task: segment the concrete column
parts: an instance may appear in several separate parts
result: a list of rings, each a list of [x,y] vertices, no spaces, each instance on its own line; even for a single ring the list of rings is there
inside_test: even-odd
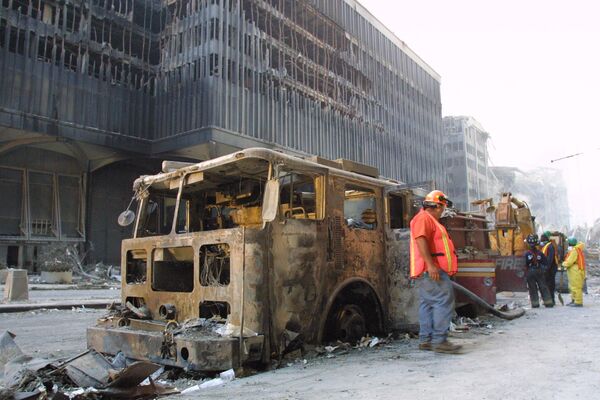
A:
[[[18,259],[17,266],[20,268],[22,268],[24,264],[23,265],[24,257],[24,246],[20,245],[19,247],[18,245]]]

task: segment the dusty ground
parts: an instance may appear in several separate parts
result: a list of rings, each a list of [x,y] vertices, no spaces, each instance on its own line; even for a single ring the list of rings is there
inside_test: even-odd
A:
[[[120,289],[91,289],[77,290],[73,289],[71,290],[29,290],[29,301],[22,301],[22,303],[31,303],[47,301],[64,301],[86,299],[86,300],[99,299],[112,299],[116,300],[120,298]],[[3,290],[1,285],[0,290]]]
[[[444,399],[452,400],[479,399],[597,399],[600,389],[600,298],[597,285],[590,284],[590,295],[585,296],[586,307],[580,309],[560,306],[553,309],[529,310],[524,318],[508,322],[494,319],[489,334],[456,334],[454,340],[465,345],[465,355],[445,355],[419,351],[415,340],[394,342],[382,348],[357,351],[331,359],[319,359],[296,363],[289,367],[234,381],[222,387],[206,389],[191,396],[178,396],[184,398],[207,397],[213,399],[243,398],[248,399]],[[565,301],[569,302],[569,295],[564,295]]]
[[[309,399],[434,399],[596,399],[600,390],[600,294],[598,282],[591,282],[589,295],[585,296],[586,307],[578,309],[560,306],[554,309],[529,310],[524,318],[508,322],[493,318],[491,329],[484,328],[464,334],[454,334],[454,340],[465,345],[465,353],[461,355],[444,355],[418,351],[416,340],[398,340],[378,348],[357,350],[329,359],[321,357],[290,362],[291,366],[233,381],[224,386],[195,392],[193,396],[176,396],[180,398]],[[0,314],[0,329],[9,329],[17,335],[16,341],[25,352],[39,356],[54,356],[63,357],[75,354],[85,349],[85,328],[94,323],[104,310],[40,311],[16,314]]]
[[[85,310],[80,308],[73,310],[41,310],[22,313],[10,313],[0,314],[0,331],[7,329],[17,335],[15,340],[24,353],[43,358],[68,357],[84,351],[86,347],[86,328],[94,324],[99,317],[105,314],[105,310]]]

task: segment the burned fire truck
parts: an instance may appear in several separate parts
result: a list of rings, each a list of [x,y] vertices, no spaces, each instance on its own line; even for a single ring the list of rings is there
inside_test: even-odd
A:
[[[122,243],[122,305],[88,330],[88,346],[102,353],[113,354],[121,352],[126,356],[194,370],[223,370],[252,362],[266,362],[274,355],[282,355],[294,342],[319,343],[331,340],[354,341],[367,334],[378,334],[394,329],[406,329],[417,324],[417,299],[408,279],[408,225],[426,191],[379,178],[377,169],[345,160],[305,159],[262,148],[252,148],[196,164],[164,162],[162,173],[138,178],[134,184],[137,213],[129,211],[120,216],[120,224],[133,223],[133,237]]]

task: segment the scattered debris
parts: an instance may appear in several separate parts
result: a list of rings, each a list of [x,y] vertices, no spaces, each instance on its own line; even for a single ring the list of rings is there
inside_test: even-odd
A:
[[[187,394],[195,392],[201,389],[204,389],[212,387],[220,386],[226,383],[235,379],[235,373],[233,369],[228,370],[220,373],[218,377],[193,386],[181,391],[181,394]]]
[[[151,319],[151,315],[150,312],[146,306],[144,305],[138,308],[128,301],[127,303],[126,301],[126,308],[130,311],[134,313],[138,318],[143,319]]]
[[[69,359],[59,362],[53,360],[37,359],[24,355],[14,341],[15,334],[6,331],[0,335],[0,367],[4,373],[0,376],[5,389],[0,398],[16,398],[20,399],[37,398],[44,393],[51,394],[53,399],[109,399],[120,398],[127,399],[150,398],[163,395],[179,393],[176,389],[164,386],[153,381],[165,370],[159,365],[144,361],[137,361],[128,365],[122,356],[112,362],[93,350],[88,350]],[[232,379],[229,375],[225,375],[220,379]]]
[[[367,335],[367,336],[363,337],[355,347],[362,348],[367,347],[371,348],[382,344],[386,344],[392,341],[392,334],[389,334],[385,339],[381,339],[377,337],[371,337]]]
[[[123,352],[118,352],[115,356],[112,362],[112,368],[117,369],[125,368],[127,366],[126,359],[126,358]]]
[[[517,307],[516,303],[514,301],[512,302],[497,306],[496,309],[500,311],[506,312],[507,311],[515,310]]]
[[[240,337],[240,327],[228,322],[214,331],[221,336],[227,337],[231,336],[232,337]],[[244,337],[248,337],[257,336],[257,333],[248,328],[244,327],[244,331],[243,333]]]

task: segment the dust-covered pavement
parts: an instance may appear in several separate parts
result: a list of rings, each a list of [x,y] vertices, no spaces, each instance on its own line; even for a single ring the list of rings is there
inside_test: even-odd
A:
[[[459,333],[452,339],[464,345],[466,353],[459,355],[449,355],[418,351],[416,340],[396,341],[385,347],[352,352],[332,359],[319,358],[295,363],[289,367],[234,381],[222,387],[206,389],[184,398],[204,397],[214,399],[242,398],[247,399],[442,399],[594,399],[600,397],[600,296],[592,294],[585,296],[586,307],[582,308],[561,307],[531,310],[523,317],[514,321],[503,321],[495,319],[488,335],[467,334],[468,338],[462,339]],[[566,302],[570,296],[564,295]],[[590,291],[598,293],[593,287]]]
[[[399,340],[370,349],[354,350],[332,358],[320,357],[290,362],[291,366],[236,380],[220,387],[200,390],[188,396],[179,395],[175,398],[248,399],[339,399],[349,398],[380,399],[545,399],[596,399],[600,389],[600,298],[597,284],[590,284],[590,295],[585,295],[585,308],[558,307],[551,309],[529,310],[524,317],[511,322],[491,318],[492,329],[481,328],[467,333],[455,333],[452,339],[465,345],[465,353],[460,355],[445,355],[417,350],[417,340]],[[42,357],[69,357],[86,349],[85,331],[106,311],[79,309],[72,310],[44,310],[24,313],[0,314],[0,330],[8,329],[17,335],[16,341],[26,354]],[[182,389],[181,382],[174,383]]]
[[[93,310],[82,308],[76,308],[72,310],[39,310],[20,313],[0,313],[0,332],[8,330],[16,335],[15,341],[24,353],[30,355],[42,358],[54,358],[69,357],[86,350],[86,328],[95,324],[97,319],[107,312],[103,310]]]
[[[111,289],[82,289],[60,290],[29,290],[29,301],[22,301],[22,303],[51,302],[78,300],[120,300],[120,288],[115,288]]]

